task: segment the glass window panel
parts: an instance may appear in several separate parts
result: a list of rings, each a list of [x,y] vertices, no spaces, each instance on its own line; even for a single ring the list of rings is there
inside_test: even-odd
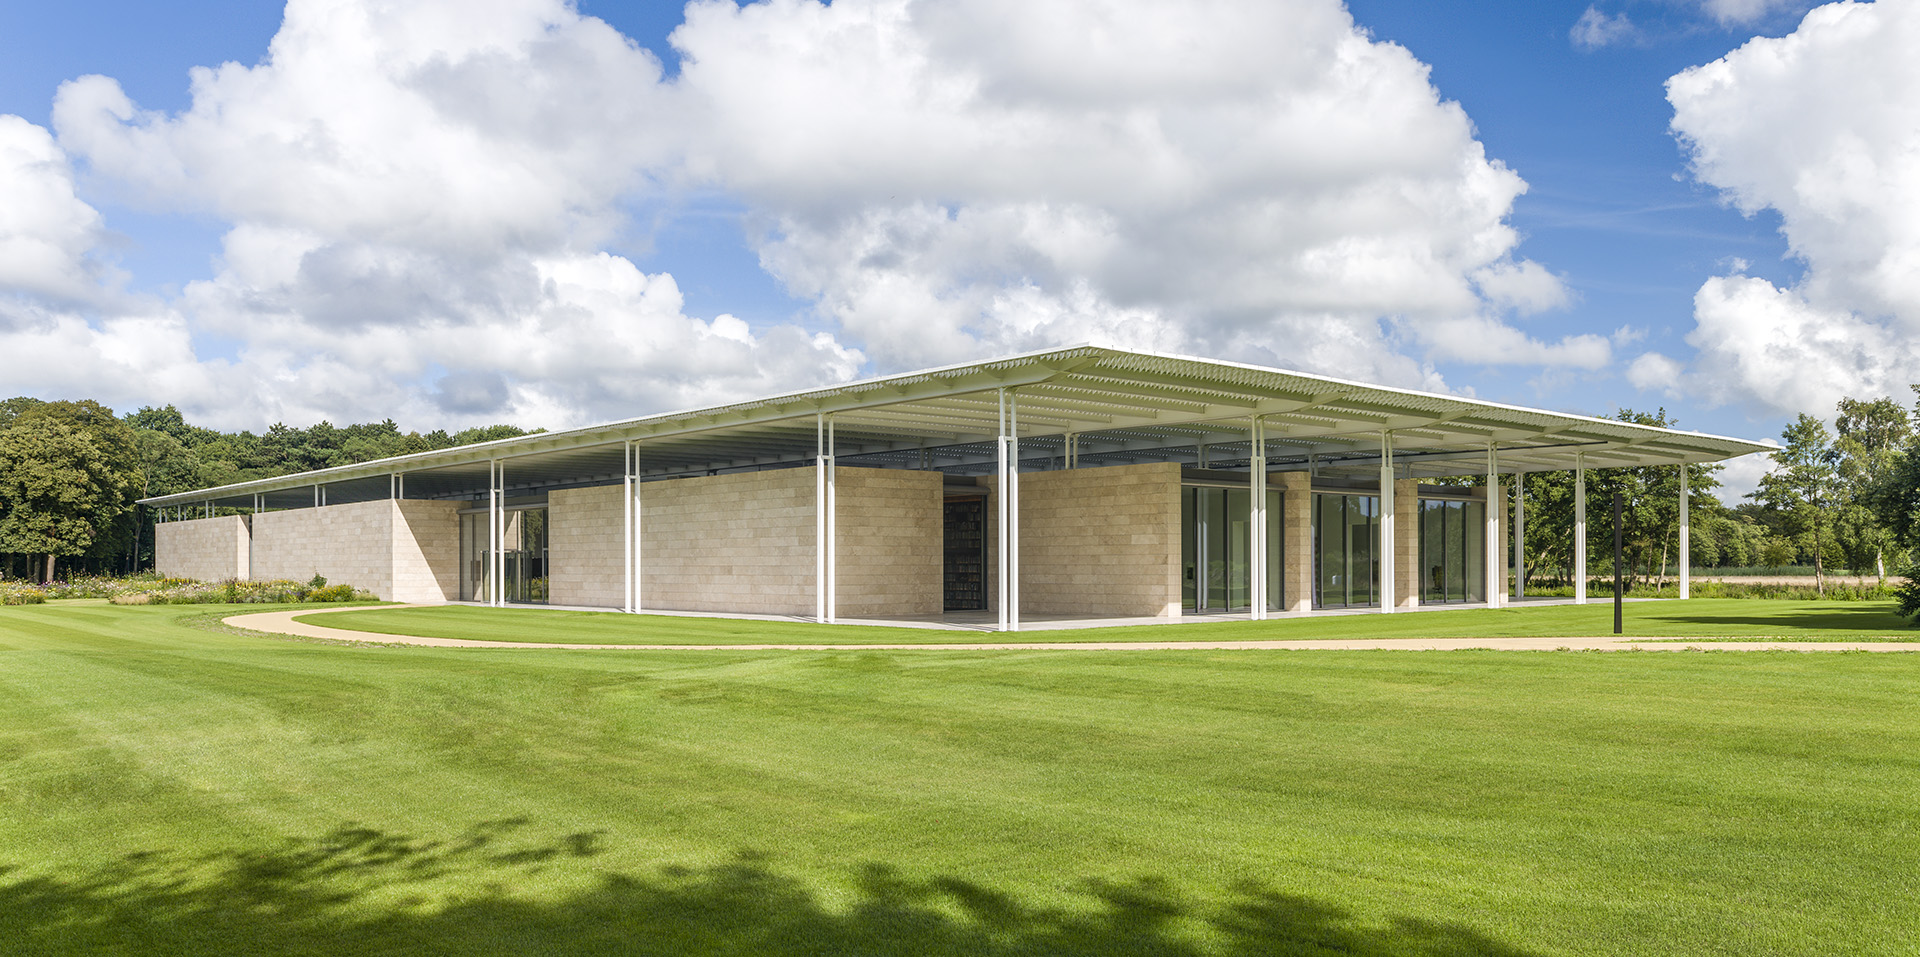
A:
[[[1349,603],[1356,605],[1371,605],[1377,602],[1375,587],[1377,581],[1378,559],[1376,544],[1378,498],[1366,496],[1350,496],[1349,511],[1353,518],[1351,525],[1352,535],[1351,557],[1349,565],[1352,582],[1349,591]]]
[[[1422,502],[1421,585],[1423,601],[1442,602],[1447,601],[1446,590],[1448,566],[1451,558],[1448,548],[1448,502],[1435,500]]]
[[[1465,529],[1464,502],[1445,502],[1446,548],[1444,601],[1459,602],[1465,600],[1464,583],[1465,566],[1464,539]]]
[[[1228,532],[1223,538],[1226,594],[1223,608],[1234,611],[1250,608],[1251,490],[1225,489],[1223,497],[1224,527]]]
[[[1464,527],[1463,544],[1463,592],[1466,601],[1480,602],[1486,600],[1485,543],[1485,502],[1465,502],[1463,506]]]
[[[1312,495],[1313,547],[1315,594],[1314,606],[1319,607],[1333,607],[1343,603],[1343,598],[1337,591],[1341,577],[1335,566],[1336,555],[1341,554],[1331,546],[1331,541],[1341,533],[1338,500],[1334,495]]]
[[[1206,551],[1207,586],[1206,603],[1207,611],[1222,611],[1228,608],[1228,570],[1227,566],[1228,540],[1225,489],[1203,488],[1200,492],[1206,524],[1204,539]]]

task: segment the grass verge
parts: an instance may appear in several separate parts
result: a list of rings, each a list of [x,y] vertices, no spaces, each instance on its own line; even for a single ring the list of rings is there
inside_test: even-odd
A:
[[[58,605],[0,609],[0,939],[21,954],[710,954],[1187,955],[1316,954],[1511,957],[1534,955],[1911,953],[1920,839],[1910,795],[1920,792],[1920,729],[1908,656],[1144,652],[1139,654],[910,652],[574,654],[299,644],[193,630],[181,622],[207,608]]]
[[[447,606],[428,608],[381,608],[303,616],[299,620],[326,626],[381,634],[569,644],[953,644],[995,639],[983,633],[850,625],[828,626],[802,622],[775,622],[539,609]],[[1019,642],[1141,641],[1465,637],[1586,637],[1612,634],[1612,604],[1437,611],[1389,615],[1337,615],[1258,622],[1240,621],[1021,632]],[[1696,599],[1683,602],[1635,602],[1625,605],[1625,634],[1631,637],[1725,639],[1764,637],[1795,641],[1866,640],[1914,640],[1920,633],[1890,602],[1750,601],[1727,599]]]

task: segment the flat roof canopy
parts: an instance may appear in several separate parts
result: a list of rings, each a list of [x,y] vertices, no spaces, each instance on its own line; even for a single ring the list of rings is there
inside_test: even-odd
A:
[[[625,442],[637,442],[640,475],[652,479],[811,464],[823,418],[831,417],[837,462],[847,466],[931,469],[964,476],[993,473],[1003,392],[1015,414],[1022,469],[1059,467],[1072,441],[1078,467],[1173,461],[1216,469],[1247,469],[1255,417],[1265,429],[1269,470],[1377,477],[1383,432],[1390,433],[1395,466],[1408,478],[1485,473],[1489,446],[1497,448],[1500,473],[1593,468],[1711,462],[1774,448],[1755,442],[1211,360],[1080,346],[896,375],[725,405],[453,448],[140,500],[145,505],[252,505],[257,494],[269,508],[312,504],[314,485],[326,486],[328,503],[388,498],[394,475],[404,476],[406,498],[466,499],[486,494],[490,463],[500,462],[509,493],[616,482],[622,479]]]

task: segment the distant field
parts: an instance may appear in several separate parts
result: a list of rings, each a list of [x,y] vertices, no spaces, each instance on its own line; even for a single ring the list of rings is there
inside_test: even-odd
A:
[[[1912,954],[1920,905],[1920,717],[1911,655],[1133,652],[596,653],[343,646],[208,631],[208,614],[259,609],[58,604],[0,609],[0,950],[9,954],[910,955],[1668,955]]]
[[[981,641],[983,633],[861,626],[829,626],[800,622],[770,622],[516,608],[443,607],[427,608],[373,608],[302,617],[310,623],[382,634],[582,644],[721,644],[806,643],[938,644]],[[1245,621],[1021,632],[1020,642],[1459,637],[1581,637],[1612,634],[1611,601],[1583,606],[1555,606],[1332,616],[1252,622]],[[1892,602],[1749,601],[1730,599],[1696,599],[1683,602],[1630,602],[1625,605],[1625,634],[1638,637],[1705,638],[1775,637],[1787,640],[1914,640],[1920,630],[1898,614]]]

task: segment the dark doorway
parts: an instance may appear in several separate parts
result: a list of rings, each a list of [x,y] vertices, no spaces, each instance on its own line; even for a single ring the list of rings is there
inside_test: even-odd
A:
[[[948,611],[986,610],[986,500],[982,498],[947,499],[944,504],[944,585],[944,608]]]

